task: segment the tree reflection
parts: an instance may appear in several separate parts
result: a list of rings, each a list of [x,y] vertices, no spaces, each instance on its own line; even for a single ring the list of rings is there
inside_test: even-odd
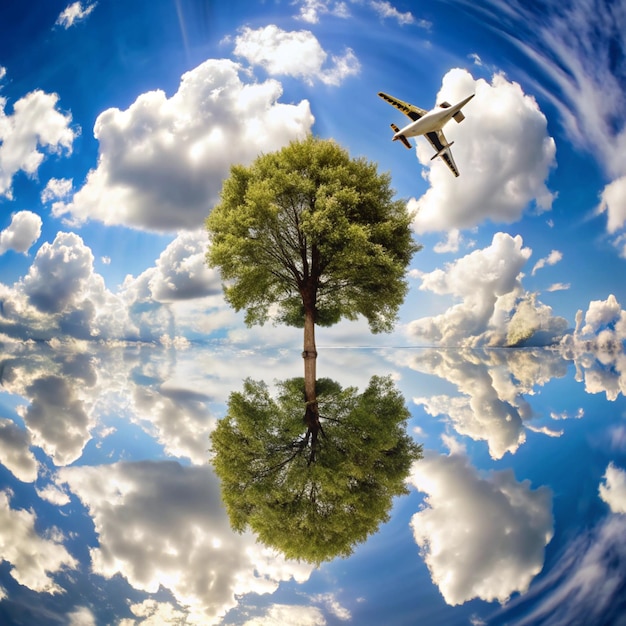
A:
[[[388,519],[393,497],[408,492],[405,483],[412,462],[422,457],[422,449],[406,434],[405,425],[410,415],[399,392],[389,378],[374,376],[363,393],[352,387],[344,389],[332,379],[316,380],[316,411],[305,402],[304,378],[294,378],[278,383],[278,396],[273,399],[266,383],[246,379],[242,392],[233,392],[229,398],[227,415],[219,423],[211,437],[214,467],[221,481],[222,495],[233,528],[241,532],[250,527],[262,543],[279,550],[289,557],[317,564],[338,556],[348,556],[355,545],[363,541]]]

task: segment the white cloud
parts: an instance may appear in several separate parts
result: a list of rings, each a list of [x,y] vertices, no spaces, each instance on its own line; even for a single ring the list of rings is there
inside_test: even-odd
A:
[[[97,626],[96,618],[88,607],[78,607],[67,614],[67,622],[68,626]]]
[[[531,350],[481,353],[471,350],[443,351],[432,349],[406,361],[405,365],[417,371],[433,375],[454,385],[461,395],[434,395],[413,398],[414,403],[422,406],[429,415],[442,415],[457,433],[477,441],[487,441],[491,458],[500,459],[508,452],[512,454],[526,441],[526,428],[534,428],[531,422],[535,416],[525,396],[534,394],[536,386],[543,385],[553,377],[564,375],[568,364],[558,353],[548,354],[543,351],[536,352]]]
[[[124,291],[136,291],[135,299],[143,298],[148,294],[156,302],[169,302],[218,295],[222,294],[221,278],[216,270],[208,268],[206,261],[206,254],[208,246],[207,232],[204,230],[189,232],[183,232],[166,247],[153,266],[136,278],[128,277],[123,287]]]
[[[189,624],[187,617],[184,611],[178,609],[168,602],[161,602],[149,599],[129,606],[132,613],[136,619],[122,619],[117,626],[136,626],[139,624],[142,626],[161,626],[164,624]]]
[[[3,465],[20,480],[24,482],[33,482],[37,479],[38,464],[32,452],[30,451],[31,439],[29,432],[13,423],[12,421],[5,418],[0,418],[0,463]]]
[[[12,250],[22,253],[26,253],[35,242],[40,238],[42,222],[40,216],[30,211],[24,210],[13,214],[10,225],[5,229],[0,232],[0,254],[4,254],[8,250]]]
[[[496,0],[481,3],[481,11],[489,11],[500,20],[506,19],[509,40],[515,43],[541,71],[530,71],[526,77],[535,91],[551,102],[560,113],[561,121],[571,140],[590,151],[602,165],[610,178],[616,179],[605,188],[601,208],[608,213],[607,230],[613,232],[624,224],[624,186],[624,177],[626,173],[626,125],[620,112],[626,108],[626,92],[623,85],[623,62],[626,52],[626,14],[621,6],[617,9],[610,3],[577,2],[566,5],[552,1],[543,4],[540,18],[523,0],[514,0],[504,3]]]
[[[271,75],[291,76],[302,79],[312,85],[316,80],[329,85],[339,85],[346,77],[359,73],[360,65],[352,50],[347,49],[342,56],[331,56],[331,63],[329,67],[323,67],[327,64],[328,56],[315,36],[309,31],[284,31],[273,24],[256,30],[244,27],[236,39],[234,53],[244,58],[253,65],[260,65]]]
[[[606,212],[608,217],[607,226],[608,233],[613,233],[624,226],[626,219],[626,176],[622,176],[609,184],[605,187],[602,193],[600,206],[598,207],[599,212]]]
[[[68,346],[52,348],[39,344],[35,354],[30,352],[27,345],[22,344],[23,349],[3,361],[3,386],[6,391],[24,398],[25,404],[17,405],[16,412],[23,420],[26,431],[21,445],[38,445],[58,466],[70,463],[80,458],[97,420],[96,405],[101,401],[107,403],[110,399],[107,394],[108,388],[118,375],[128,376],[128,372],[119,367],[117,362],[111,365],[105,362],[99,363],[93,355],[93,345],[86,353]],[[41,498],[60,506],[68,503],[67,494],[60,492],[51,485],[35,489]],[[32,473],[20,477],[25,478],[33,476],[34,468],[29,463],[24,469]],[[104,379],[100,380],[96,367],[97,363]],[[109,358],[113,358],[116,353],[110,353]]]
[[[548,287],[547,286],[546,291],[551,292],[561,291],[570,289],[571,285],[570,283],[566,283],[558,282],[559,283],[554,283]]]
[[[57,109],[58,95],[45,93],[40,90],[36,90],[19,99],[13,106],[13,113],[9,116],[5,111],[7,99],[0,96],[0,195],[12,199],[12,179],[17,172],[22,171],[30,176],[34,176],[44,158],[44,150],[52,153],[71,152],[73,141],[77,133],[71,126],[71,115],[62,113]]]
[[[599,494],[601,499],[608,504],[613,513],[626,513],[626,471],[617,467],[610,462],[603,477],[604,481],[599,487]]]
[[[525,432],[519,409],[501,400],[490,385],[484,383],[470,396],[455,397],[443,395],[419,398],[414,399],[415,404],[422,405],[429,415],[438,416],[446,416],[458,433],[476,440],[486,440],[491,457],[499,460],[506,452],[515,453],[519,446],[525,442]]]
[[[51,178],[44,189],[41,194],[41,201],[45,203],[60,199],[67,198],[71,193],[73,186],[73,179],[61,179]]]
[[[326,626],[327,622],[322,612],[318,607],[293,605],[273,604],[267,610],[264,615],[252,618],[243,623],[243,626]]]
[[[491,601],[505,602],[515,592],[525,593],[532,580],[543,568],[544,550],[553,535],[552,496],[547,486],[532,490],[528,481],[517,482],[511,470],[492,472],[483,476],[471,465],[466,457],[458,455],[443,456],[427,451],[422,459],[414,464],[410,480],[415,487],[426,494],[425,507],[413,516],[411,523],[414,536],[431,574],[432,579],[448,604],[457,605],[475,598]]]
[[[81,457],[83,448],[90,439],[90,430],[93,425],[87,406],[67,378],[56,375],[44,375],[27,386],[25,391],[31,402],[28,407],[20,407],[18,412],[26,424],[34,444],[41,446],[57,465],[66,465]]]
[[[193,230],[201,227],[212,205],[217,201],[220,188],[232,163],[250,163],[259,153],[276,150],[292,140],[303,137],[311,128],[314,120],[306,99],[296,105],[278,103],[283,87],[276,81],[243,83],[240,77],[241,66],[229,60],[209,60],[182,76],[178,91],[169,99],[162,90],[143,93],[125,112],[113,107],[100,114],[95,123],[94,134],[100,145],[98,167],[90,171],[82,188],[66,203],[54,203],[53,216],[65,216],[77,223],[92,220],[155,231]]]
[[[580,419],[584,416],[584,410],[581,406],[574,415],[570,415],[569,413],[565,412],[560,413],[552,412],[550,413],[550,417],[554,420]]]
[[[38,592],[59,593],[63,590],[55,583],[51,575],[67,568],[73,569],[77,567],[77,562],[64,547],[58,532],[51,532],[49,538],[42,538],[35,529],[36,518],[33,512],[21,509],[17,510],[10,508],[10,494],[6,491],[0,491],[0,558],[11,564],[10,574],[18,583]]]
[[[425,318],[412,323],[411,327],[415,334],[429,326],[439,327],[439,339],[444,343],[461,343],[462,338],[483,332],[494,311],[497,298],[520,289],[519,276],[521,270],[531,254],[531,249],[523,247],[522,236],[512,237],[505,233],[496,233],[489,247],[475,251],[447,265],[445,270],[438,269],[423,275],[421,289],[440,295],[452,294],[463,299],[463,304],[451,308],[440,318]],[[436,339],[431,331],[429,338]]]
[[[446,139],[455,142],[454,157],[461,173],[456,180],[441,159],[435,159],[426,174],[431,186],[421,198],[409,200],[409,210],[417,211],[414,221],[414,229],[419,233],[473,227],[488,219],[496,223],[510,223],[519,219],[530,204],[534,204],[537,211],[550,210],[554,196],[546,187],[545,182],[555,161],[555,143],[547,133],[547,121],[534,99],[524,93],[519,85],[508,81],[501,75],[494,75],[491,85],[482,79],[476,80],[465,70],[452,69],[445,76],[436,102],[448,101],[454,103],[475,92],[475,97],[464,109],[467,118],[459,125],[452,122],[445,127]],[[431,163],[432,147],[420,138],[417,144],[418,158],[423,165]]]
[[[307,580],[312,570],[311,566],[290,562],[257,544],[250,534],[239,535],[232,532],[220,499],[218,481],[208,466],[185,467],[173,462],[117,463],[109,466],[64,468],[58,472],[58,482],[67,484],[89,510],[99,538],[99,545],[90,551],[94,573],[107,577],[123,575],[134,588],[153,594],[162,587],[170,591],[180,606],[185,606],[191,623],[214,624],[235,604],[237,595],[250,592],[271,594],[278,586],[279,582],[293,578],[300,582]]]
[[[599,300],[591,301],[585,316],[585,325],[582,329],[582,334],[592,334],[611,326],[618,325],[622,330],[626,331],[626,315],[622,310],[620,304],[612,293],[603,301]],[[620,335],[620,339],[626,339],[626,334]]]
[[[60,232],[51,243],[45,242],[38,251],[26,275],[11,287],[0,284],[0,298],[3,314],[0,318],[0,332],[20,338],[50,339],[54,337],[73,337],[81,339],[119,339],[156,341],[165,336],[165,341],[178,341],[177,337],[207,335],[216,330],[231,327],[239,319],[223,299],[219,274],[206,266],[204,259],[207,243],[205,231],[183,232],[170,243],[152,266],[137,277],[128,276],[117,294],[107,289],[103,277],[94,270],[94,255],[77,234]]]
[[[514,237],[501,232],[494,235],[491,245],[484,249],[476,250],[441,269],[422,275],[421,289],[440,295],[451,295],[462,301],[441,314],[415,320],[408,325],[408,333],[442,345],[516,345],[532,343],[550,344],[559,338],[567,327],[566,321],[562,318],[552,316],[552,309],[536,301],[534,296],[524,291],[521,284],[521,270],[531,255],[531,250],[524,246],[520,235]]]
[[[189,458],[194,464],[201,465],[208,461],[208,436],[215,425],[216,419],[209,410],[208,405],[210,398],[196,391],[170,385],[156,389],[149,387],[135,387],[132,393],[132,412],[130,420],[139,424],[161,444],[169,456]],[[176,419],[171,419],[174,414]]]
[[[104,416],[115,414],[138,426],[170,455],[189,459],[196,464],[205,464],[208,459],[208,435],[215,425],[214,402],[225,402],[231,390],[240,386],[243,357],[238,358],[229,351],[231,363],[222,366],[222,356],[215,356],[214,350],[209,364],[202,361],[203,351],[178,352],[173,364],[172,350],[144,347],[144,358],[150,358],[146,365],[138,355],[134,358],[122,348],[102,347],[89,341],[82,346],[67,344],[47,351],[40,345],[34,355],[26,349],[17,356],[3,360],[3,386],[6,391],[23,397],[25,402],[17,407],[17,412],[23,420],[25,429],[0,419],[0,461],[21,480],[31,482],[37,478],[37,463],[28,446],[37,445],[59,466],[68,464],[80,458],[85,447],[96,432],[102,440],[112,429],[102,422]],[[39,497],[58,506],[69,503],[69,494],[49,484],[36,489]],[[293,362],[284,366],[286,378],[293,369]],[[207,371],[221,374],[207,378]]]
[[[37,488],[36,491],[39,497],[59,507],[68,504],[70,501],[68,494],[53,484],[49,484],[42,488]]]
[[[388,18],[396,20],[400,25],[413,24],[416,20],[410,11],[402,12],[393,6],[386,0],[371,0],[370,5],[379,16],[383,18]]]
[[[52,244],[44,243],[39,250],[27,276],[23,279],[23,289],[32,304],[43,312],[57,313],[76,306],[78,299],[85,290],[88,281],[92,274],[93,262],[93,255],[88,247],[84,244],[79,236],[73,233],[59,233]]]
[[[301,8],[296,18],[303,21],[314,24],[318,23],[321,15],[328,14],[342,18],[347,18],[350,14],[346,2],[342,1],[328,0],[300,0],[300,2],[296,1],[292,4],[299,4]]]
[[[435,253],[451,253],[458,252],[460,245],[463,240],[463,238],[458,229],[452,229],[447,233],[445,242],[440,242],[435,245],[433,249]]]
[[[540,259],[535,263],[531,272],[531,275],[535,275],[538,270],[543,268],[547,265],[550,266],[554,265],[562,260],[563,256],[561,252],[557,250],[552,250],[548,256]]]
[[[68,29],[76,23],[85,19],[95,8],[98,2],[84,6],[79,0],[67,6],[61,13],[56,20],[56,24]]]
[[[576,380],[584,380],[587,393],[606,393],[607,399],[612,401],[617,399],[620,394],[626,394],[626,355],[624,351],[624,341],[626,341],[626,313],[612,293],[606,300],[591,301],[585,315],[581,309],[576,313],[576,327],[573,333],[566,334],[561,341],[560,348],[564,357],[574,361],[576,368]]]

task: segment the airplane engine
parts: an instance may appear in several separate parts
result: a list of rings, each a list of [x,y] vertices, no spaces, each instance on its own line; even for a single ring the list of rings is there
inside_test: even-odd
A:
[[[449,149],[454,143],[454,141],[451,142],[445,145],[439,150],[431,157],[431,161],[437,158],[437,157],[441,157],[444,154],[449,151]]]

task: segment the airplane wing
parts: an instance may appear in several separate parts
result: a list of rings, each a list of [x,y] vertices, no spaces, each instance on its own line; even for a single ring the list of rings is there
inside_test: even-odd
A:
[[[436,156],[440,156],[451,170],[455,177],[459,177],[459,172],[454,160],[448,143],[442,131],[438,130],[439,131],[428,132],[425,136],[436,151],[437,152]]]
[[[427,111],[409,103],[405,102],[383,92],[379,92],[378,96],[399,110],[410,118],[411,120],[416,121],[425,115]]]

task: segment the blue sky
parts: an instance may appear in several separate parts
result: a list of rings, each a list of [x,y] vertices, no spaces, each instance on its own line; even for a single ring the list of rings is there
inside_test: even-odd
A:
[[[624,261],[625,181],[622,161],[624,84],[619,3],[592,5],[579,1],[563,13],[547,2],[536,15],[522,4],[482,3],[478,10],[461,2],[436,2],[423,7],[382,2],[276,2],[220,5],[180,0],[176,2],[133,2],[123,9],[108,2],[85,4],[45,3],[37,13],[3,6],[1,57],[2,138],[0,163],[2,331],[10,338],[195,339],[244,333],[240,317],[229,312],[220,295],[219,275],[203,266],[206,241],[202,226],[231,164],[251,161],[259,152],[273,150],[309,132],[336,139],[355,156],[364,156],[391,173],[393,187],[415,212],[414,235],[425,246],[411,264],[411,288],[394,337],[371,338],[363,324],[345,324],[327,333],[331,345],[345,336],[367,346],[371,341],[415,345],[504,345],[520,338],[531,343],[556,342],[575,327],[576,312],[613,294],[621,305],[626,299],[618,274]],[[415,153],[390,142],[389,122],[403,123],[403,116],[375,96],[380,89],[426,108],[443,99],[454,101],[475,92],[464,123],[445,128],[462,175],[454,180],[440,159],[431,163],[431,147],[420,139]],[[264,329],[265,341],[283,341],[283,331]],[[513,318],[519,333],[508,336]]]
[[[0,527],[0,619],[17,624],[23,615],[44,623],[148,625],[158,623],[290,624],[400,623],[420,618],[428,623],[567,623],[572,614],[612,617],[624,586],[623,513],[626,509],[625,371],[626,297],[623,276],[626,259],[626,7],[625,0],[528,3],[520,1],[270,0],[263,2],[187,0],[64,2],[0,3],[0,332],[3,394],[0,398]],[[411,429],[428,453],[410,477],[411,495],[398,502],[391,521],[350,559],[313,569],[263,553],[250,535],[232,536],[207,459],[207,436],[243,377],[276,380],[301,373],[301,330],[275,326],[248,328],[223,299],[219,274],[203,263],[207,242],[203,224],[231,167],[311,133],[336,140],[355,157],[366,157],[392,176],[392,186],[414,211],[414,238],[424,246],[408,268],[410,289],[393,333],[373,336],[362,319],[318,330],[319,374],[363,389],[373,374],[392,374],[412,411]],[[380,90],[424,108],[475,94],[462,124],[445,126],[461,176],[455,179],[422,138],[411,151],[391,141],[390,123],[402,125],[405,117],[376,96]],[[598,588],[590,571],[616,575],[601,602],[580,591]],[[511,346],[553,346],[544,351],[458,351]],[[453,543],[463,518],[470,541]],[[208,593],[204,566],[209,561],[216,586]],[[382,587],[373,572],[394,570]],[[583,479],[566,469],[587,467]],[[444,348],[413,352],[407,346]]]

